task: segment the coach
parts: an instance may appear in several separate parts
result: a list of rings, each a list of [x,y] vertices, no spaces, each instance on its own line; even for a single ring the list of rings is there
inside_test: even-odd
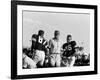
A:
[[[54,66],[59,67],[60,67],[61,59],[60,55],[61,49],[61,44],[59,39],[60,33],[57,29],[54,33],[54,38],[53,38],[49,40],[50,52],[50,63],[52,67],[56,67]]]

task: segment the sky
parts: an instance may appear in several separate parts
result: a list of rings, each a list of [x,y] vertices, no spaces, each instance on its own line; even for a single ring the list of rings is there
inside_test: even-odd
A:
[[[88,52],[89,54],[90,46],[90,16],[89,14],[85,14],[71,13],[61,13],[49,12],[27,11],[23,11],[23,46],[26,47],[30,47],[31,45],[31,40],[30,42],[32,34],[37,34],[40,29],[45,31],[45,36],[44,34],[45,39],[49,40],[50,39],[54,37],[54,32],[55,30],[59,30],[60,32],[60,39],[62,44],[66,42],[66,38],[68,34],[71,34],[72,35],[72,39],[76,41],[77,42],[77,46],[84,46],[85,52]]]

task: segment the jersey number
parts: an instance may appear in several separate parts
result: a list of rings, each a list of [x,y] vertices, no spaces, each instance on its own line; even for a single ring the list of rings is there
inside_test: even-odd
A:
[[[72,50],[72,49],[71,45],[68,45],[68,50]]]
[[[41,43],[43,42],[43,38],[40,38],[39,36],[38,42]]]
[[[43,42],[43,38],[40,38],[39,36],[38,42],[42,44],[42,42],[44,46],[46,43],[46,41]]]

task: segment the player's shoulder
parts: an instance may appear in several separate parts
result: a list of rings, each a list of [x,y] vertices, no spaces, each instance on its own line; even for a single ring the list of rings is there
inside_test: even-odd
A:
[[[69,44],[67,43],[65,43],[61,46],[64,48]]]
[[[72,46],[73,45],[76,45],[76,41],[71,41]]]
[[[62,45],[67,45],[69,43],[65,43]]]
[[[72,43],[76,43],[76,41],[74,40],[72,41],[70,42]]]
[[[37,38],[39,36],[37,34],[33,34],[32,37],[33,38]]]

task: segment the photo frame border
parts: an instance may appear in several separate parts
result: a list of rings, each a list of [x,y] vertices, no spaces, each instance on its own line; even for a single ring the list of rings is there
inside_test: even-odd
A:
[[[97,65],[97,5],[93,5],[77,4],[57,3],[43,2],[27,1],[11,1],[11,78],[14,79],[21,79],[32,78],[36,78],[51,77],[56,77],[65,76],[69,76],[84,75],[96,74],[98,73],[97,70],[98,72]],[[49,7],[47,6],[52,7],[57,7],[70,8],[74,8],[89,9],[93,9],[94,11],[94,71],[88,71],[78,72],[74,72],[64,73],[66,72],[62,73],[56,73],[44,74],[40,74],[24,75],[17,75],[17,5],[30,5],[43,6],[47,7],[45,6]]]

